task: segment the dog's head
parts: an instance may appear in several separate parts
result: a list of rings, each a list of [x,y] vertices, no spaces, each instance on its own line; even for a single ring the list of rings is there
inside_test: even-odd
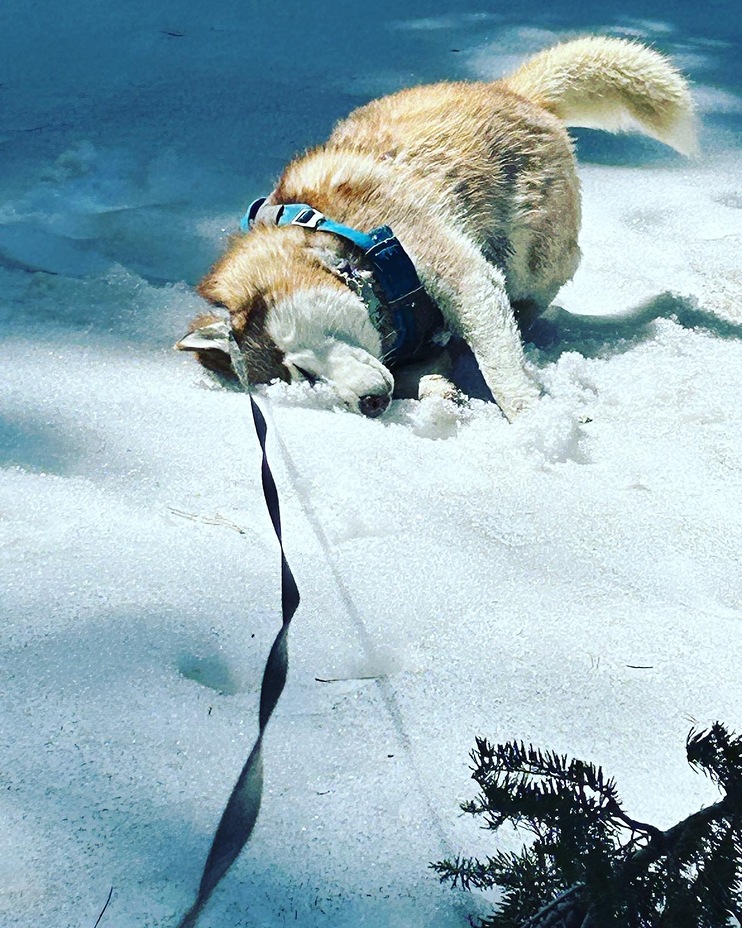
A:
[[[361,298],[346,285],[336,268],[342,260],[337,243],[318,241],[318,235],[299,228],[256,227],[247,235],[235,237],[227,251],[198,286],[198,292],[213,305],[227,309],[234,338],[241,351],[250,382],[321,380],[332,384],[344,402],[354,410],[372,418],[379,415],[389,406],[394,383],[392,375],[381,362],[381,339]],[[225,372],[229,367],[229,326],[216,315],[205,315],[193,321],[190,333],[175,347],[196,352],[205,366]]]

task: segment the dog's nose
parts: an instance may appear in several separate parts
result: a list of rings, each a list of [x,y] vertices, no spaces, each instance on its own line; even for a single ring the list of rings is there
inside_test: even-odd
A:
[[[390,398],[388,394],[378,394],[374,395],[367,395],[360,398],[359,403],[359,410],[365,416],[372,418],[380,416],[388,407],[390,403]]]

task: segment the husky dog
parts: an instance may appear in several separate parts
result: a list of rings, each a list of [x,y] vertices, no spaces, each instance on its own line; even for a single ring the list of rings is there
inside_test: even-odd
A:
[[[616,38],[588,37],[555,46],[526,61],[512,76],[490,83],[451,82],[411,88],[360,107],[337,125],[326,143],[292,160],[267,199],[254,205],[245,234],[237,235],[197,289],[208,302],[229,312],[228,324],[217,312],[198,318],[177,348],[196,351],[203,364],[226,373],[230,368],[229,336],[238,347],[249,382],[328,380],[351,409],[371,417],[383,414],[393,396],[457,395],[447,378],[450,363],[443,345],[451,334],[468,342],[495,401],[509,421],[534,404],[541,392],[526,368],[519,328],[550,303],[562,285],[572,277],[579,263],[580,195],[572,143],[565,126],[641,131],[687,155],[695,150],[694,112],[686,81],[667,59],[641,44]],[[395,257],[386,269],[368,244],[371,229],[383,254],[391,241]],[[396,286],[395,274],[408,281]]]

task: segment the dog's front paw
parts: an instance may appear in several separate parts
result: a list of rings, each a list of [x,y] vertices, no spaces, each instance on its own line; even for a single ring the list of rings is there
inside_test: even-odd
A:
[[[439,374],[429,374],[424,376],[420,379],[418,391],[418,397],[420,400],[431,397],[447,400],[461,405],[465,403],[467,398],[452,382],[445,377]]]
[[[493,394],[496,401],[506,419],[511,423],[519,416],[533,409],[537,404],[544,391],[532,380],[528,378],[517,392],[508,390],[506,394]]]

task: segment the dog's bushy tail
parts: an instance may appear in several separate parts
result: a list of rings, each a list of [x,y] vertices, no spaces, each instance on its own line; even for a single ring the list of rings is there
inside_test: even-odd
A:
[[[509,89],[538,103],[569,125],[596,128],[611,132],[639,131],[657,139],[687,156],[697,152],[696,128],[693,102],[685,79],[666,57],[640,43],[617,38],[596,36],[579,39],[552,47],[534,56],[503,82]]]

